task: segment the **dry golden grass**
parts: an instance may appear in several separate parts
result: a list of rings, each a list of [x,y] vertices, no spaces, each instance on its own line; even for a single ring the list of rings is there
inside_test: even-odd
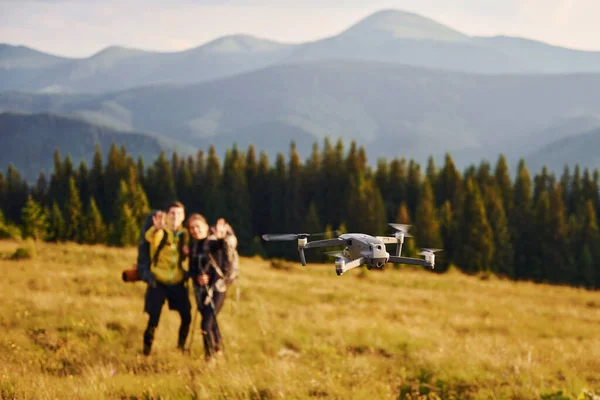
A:
[[[164,308],[152,357],[147,359],[140,355],[142,335],[148,317],[142,313],[144,287],[143,283],[125,284],[119,279],[122,270],[130,267],[135,258],[135,250],[60,244],[39,244],[35,259],[17,261],[6,259],[21,244],[7,241],[0,243],[0,398],[36,399],[235,398],[263,399],[278,398],[411,398],[536,399],[593,398],[600,390],[600,292],[472,277],[453,272],[442,276],[419,270],[352,271],[337,278],[332,264],[301,267],[296,263],[288,270],[273,269],[269,262],[257,259],[242,259],[241,302],[235,303],[235,286],[231,290],[219,319],[225,342],[227,358],[212,368],[204,362],[201,338],[197,327],[191,356],[179,354],[175,349],[178,315]]]

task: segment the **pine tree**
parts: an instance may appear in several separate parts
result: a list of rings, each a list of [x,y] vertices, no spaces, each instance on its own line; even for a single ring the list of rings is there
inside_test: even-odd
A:
[[[308,213],[306,217],[303,222],[302,231],[309,233],[316,233],[321,232],[323,228],[319,219],[317,208],[314,202],[311,202],[308,209]],[[307,251],[305,255],[308,262],[317,262],[322,259],[322,256],[316,252],[309,252]]]
[[[431,188],[435,188],[437,184],[437,175],[438,173],[434,158],[430,155],[428,158],[425,176],[428,180],[430,184]]]
[[[107,163],[103,176],[105,200],[101,206],[103,208],[102,213],[105,220],[109,220],[111,216],[117,214],[112,214],[114,207],[114,196],[118,193],[121,180],[127,179],[127,171],[123,170],[125,161],[122,159],[122,155],[115,143],[113,142],[110,147],[108,154]]]
[[[66,232],[66,240],[70,241],[81,242],[81,233],[83,214],[83,210],[78,189],[77,188],[74,177],[70,177],[64,213],[64,217]]]
[[[585,203],[585,199],[582,195],[582,185],[581,178],[580,169],[579,165],[575,165],[574,173],[569,186],[569,198],[566,200],[569,214],[576,214],[581,213]]]
[[[378,188],[372,180],[368,179],[361,175],[350,182],[350,191],[348,200],[347,221],[346,225],[349,231],[370,233],[374,235],[381,235],[384,231],[386,227],[386,213],[385,208],[381,194]]]
[[[47,239],[51,241],[64,241],[66,238],[66,230],[65,221],[61,211],[56,201],[54,201],[50,213],[49,223],[49,227]]]
[[[397,223],[405,224],[409,225],[411,224],[411,220],[410,216],[406,202],[401,202],[397,212],[396,217],[394,220]]]
[[[88,206],[87,203],[91,195],[90,174],[87,167],[85,160],[82,160],[78,169],[76,176],[76,185],[78,189],[80,196],[80,200],[85,210]]]
[[[475,183],[477,179],[477,170],[474,164],[470,164],[464,171],[463,176],[463,182],[467,183],[466,182],[467,180],[472,179]]]
[[[7,210],[8,202],[8,191],[7,182],[5,177],[2,171],[0,171],[0,212],[4,214]]]
[[[303,220],[306,214],[304,194],[303,167],[300,162],[300,158],[297,152],[295,142],[291,142],[290,155],[287,172],[288,178],[286,188],[286,206],[287,210],[285,227],[289,230],[293,232],[300,230],[303,224]]]
[[[322,155],[322,166],[320,172],[320,183],[318,200],[315,204],[320,208],[319,212],[320,218],[323,223],[327,222],[332,224],[332,226],[337,226],[342,223],[346,213],[347,208],[349,184],[346,171],[348,166],[344,163],[343,150],[343,145],[339,140],[333,149],[330,143],[329,138],[325,138],[324,149]]]
[[[513,194],[512,183],[510,177],[507,162],[505,157],[502,153],[499,157],[495,167],[494,180],[497,186],[499,191],[499,195],[501,196],[504,210],[508,219],[510,220],[511,216],[513,201]]]
[[[446,154],[444,166],[440,171],[437,178],[435,189],[436,206],[439,207],[447,200],[451,202],[454,206],[458,206],[460,203],[460,197],[462,190],[462,178],[455,166],[450,154]],[[456,208],[452,211],[456,214]]]
[[[585,287],[592,288],[596,285],[596,281],[600,272],[597,260],[600,259],[600,234],[597,222],[597,218],[593,202],[592,200],[588,200],[580,210],[578,215],[579,221],[579,229],[576,235],[576,248],[578,257],[577,276],[576,283],[584,285]],[[584,254],[586,247],[590,254],[592,262],[589,262]]]
[[[252,198],[253,206],[251,215],[253,228],[256,235],[261,235],[270,231],[271,226],[271,201],[269,188],[271,176],[271,169],[268,158],[265,152],[261,152],[259,159],[258,170],[254,185],[248,189]],[[280,232],[279,227],[272,227]]]
[[[192,170],[189,169],[185,159],[179,159],[179,164],[177,170],[173,173],[175,173],[175,182],[177,197],[182,203],[188,207],[192,206],[193,202],[194,202],[193,189],[194,184],[193,179]]]
[[[244,162],[244,158],[238,151],[234,144],[233,150],[226,155],[222,183],[224,202],[223,217],[228,221],[235,231],[238,239],[238,251],[244,255],[248,255],[250,250],[249,245],[252,240],[250,197],[246,181],[246,175]]]
[[[145,192],[146,190],[146,177],[145,164],[142,156],[140,155],[138,158],[137,163],[135,169],[137,176],[137,182],[143,187]]]
[[[36,184],[31,193],[34,200],[41,206],[47,205],[48,197],[48,182],[45,175],[43,171],[41,171],[37,180]]]
[[[171,202],[177,199],[176,190],[171,165],[167,159],[164,151],[163,150],[153,165],[153,171],[152,182],[149,184],[153,187],[150,203],[153,208],[163,209]]]
[[[358,151],[356,141],[351,141],[350,149],[346,158],[346,169],[348,176],[357,176],[361,174],[364,174],[364,170],[363,170],[361,165],[361,161],[358,155]]]
[[[544,166],[541,173],[534,177],[534,186],[533,199],[532,201],[535,205],[541,194],[544,192],[548,193],[551,187],[551,182],[552,178],[549,174],[546,166]]]
[[[85,223],[82,232],[82,242],[88,244],[97,244],[106,243],[107,239],[107,233],[105,225],[104,225],[100,211],[93,197],[88,202],[88,208],[84,219]]]
[[[206,176],[206,163],[204,151],[200,150],[196,155],[193,177],[193,187],[192,192],[194,200],[188,208],[189,208],[190,213],[197,212],[204,214],[206,217],[206,204],[205,199],[206,193],[204,188]]]
[[[53,171],[51,175],[49,190],[49,198],[52,201],[56,201],[60,206],[64,205],[65,196],[66,194],[67,184],[63,170],[62,161],[58,148],[55,148],[53,155]]]
[[[406,200],[409,211],[411,215],[415,215],[418,202],[419,198],[419,190],[422,182],[421,176],[420,165],[411,159],[409,163],[408,171],[408,175],[406,189]]]
[[[100,144],[96,142],[92,165],[92,167],[89,173],[89,196],[97,200],[97,205],[101,211],[106,209],[105,203],[109,202],[105,194],[104,173],[104,168],[102,154]]]
[[[479,187],[480,192],[484,197],[489,188],[496,185],[495,179],[491,172],[491,167],[489,163],[484,160],[480,164],[477,170],[476,175],[476,181]]]
[[[109,244],[117,246],[126,246],[136,244],[139,238],[139,227],[134,215],[129,205],[130,198],[130,193],[125,181],[120,181],[120,188],[114,205],[114,215],[118,216],[116,220],[111,224],[110,233]]]
[[[497,186],[493,186],[488,189],[486,200],[486,212],[493,234],[495,251],[490,269],[497,274],[512,279],[514,278],[514,251],[511,240],[508,221],[503,205],[502,197],[499,195]]]
[[[285,159],[282,153],[278,153],[274,170],[272,170],[267,188],[269,192],[270,208],[270,223],[269,230],[273,232],[283,232],[287,231],[287,227],[285,226],[287,207],[285,203],[287,188],[287,175]],[[280,246],[276,248],[271,247],[270,255],[281,258],[289,254],[289,250]]]
[[[406,163],[406,158],[399,159],[395,158],[390,162],[389,172],[388,189],[382,189],[382,194],[386,203],[386,208],[388,208],[388,217],[393,216],[392,214],[396,212],[396,208],[403,202],[407,203],[408,210],[411,217],[415,216],[408,205],[408,200],[407,196],[408,190],[408,175]]]
[[[29,195],[25,206],[22,210],[23,232],[22,238],[33,237],[36,242],[45,235],[48,229],[48,223],[47,218],[41,206]]]
[[[432,189],[428,178],[426,178],[422,184],[420,191],[419,204],[418,202],[416,213],[416,225],[414,231],[416,241],[419,247],[436,248],[441,248],[443,244],[440,235],[440,228]]]
[[[466,273],[475,273],[489,270],[494,256],[493,234],[487,218],[483,201],[480,195],[479,189],[471,178],[466,181],[465,199],[463,207],[463,217],[461,221],[460,235],[461,239],[461,246],[458,250],[457,259],[459,265]]]
[[[321,174],[321,155],[319,150],[318,143],[314,142],[312,147],[312,151],[310,156],[305,163],[304,174],[303,173],[305,184],[304,192],[305,204],[308,206],[312,201],[319,211],[320,205],[322,201],[320,188]]]
[[[398,210],[398,204],[393,204],[390,198],[389,171],[387,160],[384,158],[380,158],[377,163],[377,167],[375,172],[375,176],[374,180],[382,195],[386,209],[386,216],[388,221],[392,221],[396,214]]]
[[[456,242],[458,241],[457,234],[459,228],[458,221],[455,220],[453,211],[453,207],[450,201],[446,200],[442,205],[438,211],[440,236],[442,242],[442,246],[445,256],[441,262],[436,262],[436,270],[443,272],[447,269],[449,262],[454,259],[456,251]]]
[[[26,182],[22,179],[20,174],[16,168],[10,163],[7,171],[6,184],[6,189],[5,210],[4,210],[6,218],[18,225],[22,225],[21,216],[21,209],[25,206],[29,194],[29,190]]]
[[[550,194],[550,211],[547,225],[544,230],[549,235],[545,242],[548,249],[548,256],[545,262],[548,281],[552,283],[565,283],[571,280],[569,267],[572,263],[570,248],[570,238],[565,206],[563,196],[563,190],[561,184],[557,184],[552,186]]]
[[[550,223],[550,200],[546,191],[540,191],[533,213],[534,217],[534,223],[533,228],[538,234],[534,243],[532,243],[534,247],[527,249],[530,253],[530,258],[528,276],[537,282],[542,282],[547,279],[546,262],[551,258],[551,251],[549,247],[552,235],[548,230]]]
[[[531,249],[535,247],[535,233],[533,229],[532,194],[531,181],[528,170],[523,159],[519,163],[517,175],[513,191],[512,211],[510,220],[511,234],[513,241],[515,256],[515,277],[518,279],[525,279],[530,278],[529,269],[531,258]]]
[[[130,199],[128,205],[131,211],[132,215],[138,226],[142,226],[144,222],[150,213],[150,209],[149,202],[142,186],[140,183],[136,183],[133,190],[129,192]]]
[[[118,219],[114,225],[113,240],[113,244],[117,246],[127,246],[134,245],[137,243],[139,235],[139,229],[128,205],[126,204],[122,204]]]
[[[202,196],[206,209],[204,212],[205,217],[210,221],[216,221],[223,213],[223,208],[222,203],[223,199],[222,190],[222,180],[221,165],[214,146],[210,145],[205,173],[205,177]]]

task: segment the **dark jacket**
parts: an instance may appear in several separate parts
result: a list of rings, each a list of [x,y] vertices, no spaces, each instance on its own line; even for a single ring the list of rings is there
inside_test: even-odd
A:
[[[237,238],[233,235],[229,235],[224,239],[217,239],[212,235],[200,241],[192,239],[190,245],[190,260],[189,271],[194,285],[198,285],[197,281],[197,277],[204,273],[209,274],[209,286],[213,285],[219,278],[224,278],[225,283],[229,284],[236,278],[237,272],[237,253],[236,249],[237,243]]]

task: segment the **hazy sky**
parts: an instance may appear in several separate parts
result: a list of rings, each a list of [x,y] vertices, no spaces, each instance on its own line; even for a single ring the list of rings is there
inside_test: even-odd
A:
[[[469,35],[494,35],[501,34],[526,37],[558,45],[587,50],[600,50],[600,31],[597,27],[600,8],[600,0],[371,0],[368,6],[364,0],[173,0],[151,0],[0,0],[0,43],[19,44],[56,54],[75,57],[88,56],[109,45],[118,45],[152,50],[171,51],[191,48],[226,34],[245,33],[284,42],[296,42],[312,40],[336,34],[375,11],[392,8],[421,14]]]

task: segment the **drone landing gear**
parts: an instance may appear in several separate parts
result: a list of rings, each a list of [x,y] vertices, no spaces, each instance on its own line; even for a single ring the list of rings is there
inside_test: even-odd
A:
[[[365,258],[364,257],[360,257],[360,258],[350,261],[348,259],[342,258],[337,258],[335,262],[336,270],[337,275],[340,276],[347,271],[354,268],[358,267],[364,263],[365,262]]]

